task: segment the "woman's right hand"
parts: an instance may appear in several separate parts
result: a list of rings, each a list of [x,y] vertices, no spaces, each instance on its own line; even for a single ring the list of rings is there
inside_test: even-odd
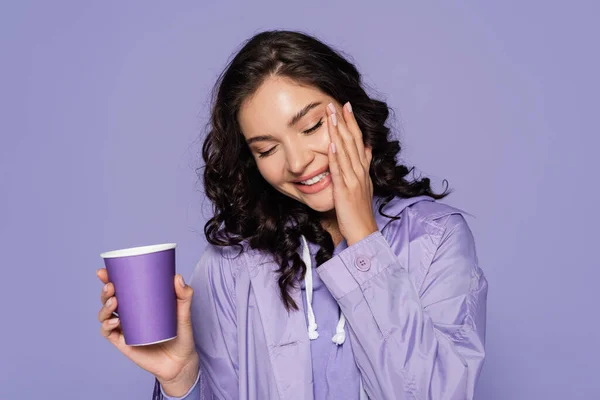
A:
[[[191,319],[191,303],[194,289],[185,284],[181,275],[176,275],[174,281],[175,291],[177,298],[177,338],[158,344],[143,346],[127,346],[120,328],[120,321],[112,313],[116,310],[118,301],[115,295],[114,285],[108,281],[108,275],[105,267],[97,270],[97,276],[104,284],[101,294],[101,301],[103,305],[98,314],[98,318],[101,323],[101,334],[122,353],[140,367],[154,375],[159,381],[167,394],[174,397],[181,397],[189,390],[196,380],[198,372],[198,356],[195,349]]]

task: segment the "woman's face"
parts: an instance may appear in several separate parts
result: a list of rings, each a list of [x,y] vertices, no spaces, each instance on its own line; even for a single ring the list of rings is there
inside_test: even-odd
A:
[[[238,118],[243,134],[256,161],[259,170],[264,179],[278,191],[307,205],[316,211],[325,212],[332,210],[334,206],[331,178],[329,174],[328,147],[330,142],[327,126],[327,118],[326,109],[329,103],[333,103],[338,113],[341,114],[341,105],[314,87],[303,86],[288,78],[274,76],[267,79],[259,88],[256,93],[245,101],[239,113]]]

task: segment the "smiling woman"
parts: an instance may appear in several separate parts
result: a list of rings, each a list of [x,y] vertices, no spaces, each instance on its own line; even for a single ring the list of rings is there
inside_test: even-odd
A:
[[[111,332],[117,325],[106,325],[106,334],[129,358],[156,376],[154,399],[301,399],[472,399],[484,358],[487,282],[478,265],[473,236],[461,212],[438,201],[448,193],[434,194],[428,179],[408,180],[409,168],[396,162],[401,145],[389,136],[387,104],[366,94],[358,70],[335,50],[310,35],[287,31],[269,31],[253,36],[233,58],[215,85],[210,129],[203,146],[205,190],[215,209],[204,230],[209,244],[195,270],[189,286],[179,286],[178,337],[162,348],[128,349]],[[112,294],[110,285],[104,300]]]
[[[399,141],[390,139],[390,130],[385,124],[389,114],[388,104],[368,96],[362,85],[361,75],[355,66],[326,44],[309,35],[287,31],[272,31],[259,34],[250,39],[231,61],[215,86],[211,123],[212,127],[204,143],[203,154],[205,163],[204,182],[207,196],[214,204],[215,214],[206,225],[205,230],[209,243],[219,246],[230,246],[248,242],[251,248],[263,250],[273,255],[279,265],[279,284],[284,305],[289,308],[297,308],[289,292],[305,267],[297,255],[301,235],[319,245],[317,264],[322,264],[331,258],[335,247],[341,238],[334,206],[333,187],[326,188],[330,178],[315,188],[298,183],[329,170],[328,149],[329,141],[327,110],[340,112],[342,103],[349,102],[359,135],[355,139],[372,150],[373,161],[367,170],[373,184],[374,195],[382,198],[382,206],[395,197],[403,198],[426,195],[434,199],[442,199],[448,193],[434,194],[428,178],[408,182],[409,168],[395,162],[401,148]]]

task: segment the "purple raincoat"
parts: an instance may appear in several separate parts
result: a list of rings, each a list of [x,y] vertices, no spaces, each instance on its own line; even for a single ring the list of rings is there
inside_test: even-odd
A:
[[[425,196],[406,199],[394,198],[383,210],[386,215],[400,216],[399,220],[391,220],[377,212],[381,199],[376,197],[373,204],[379,230],[344,250],[317,268],[318,274],[338,303],[347,321],[348,340],[352,341],[355,360],[360,372],[364,390],[371,400],[395,399],[472,399],[485,356],[484,346],[485,338],[487,282],[478,264],[473,237],[461,211]],[[238,258],[236,248],[220,248],[208,245],[195,270],[190,284],[195,290],[192,306],[192,313],[195,341],[200,361],[200,372],[197,382],[182,399],[192,400],[219,399],[264,400],[268,399],[313,400],[311,354],[306,322],[299,289],[292,293],[301,310],[288,313],[281,302],[275,271],[278,267],[269,254],[247,248]],[[159,384],[155,388],[155,398],[162,398]]]

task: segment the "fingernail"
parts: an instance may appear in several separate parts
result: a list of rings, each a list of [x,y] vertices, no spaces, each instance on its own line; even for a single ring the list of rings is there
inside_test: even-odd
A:
[[[108,292],[108,284],[105,284],[103,288],[103,292],[106,293]]]
[[[334,126],[337,126],[337,118],[335,113],[333,114],[331,114],[330,117]]]
[[[183,278],[180,274],[179,278],[179,282],[181,287],[184,288],[186,287],[184,286],[186,286]]]
[[[336,112],[336,110],[333,104],[331,103],[329,103],[328,105],[328,109],[332,112],[331,113],[335,114]]]
[[[109,324],[113,326],[118,324],[119,320],[119,318],[113,318],[109,320]]]
[[[333,143],[332,141],[331,146],[332,153],[336,153],[337,151],[335,143]]]
[[[352,113],[352,108],[350,102],[347,102],[345,105],[345,107],[349,113]]]
[[[112,298],[110,298],[106,301],[105,306],[106,308],[110,308],[110,307],[112,304]]]

